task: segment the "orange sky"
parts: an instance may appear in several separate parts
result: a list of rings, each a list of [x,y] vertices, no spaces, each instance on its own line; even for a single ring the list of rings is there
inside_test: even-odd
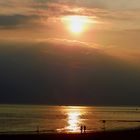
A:
[[[140,18],[140,0],[0,0],[0,83],[1,92],[0,97],[0,103],[27,103],[67,105],[129,105],[139,105],[140,93]]]
[[[63,40],[67,40],[71,41],[75,40],[77,41],[84,42],[89,45],[89,47],[97,47],[102,50],[106,53],[115,57],[123,59],[128,61],[135,62],[139,62],[139,61],[140,49],[139,47],[140,43],[140,4],[139,0],[132,1],[124,0],[120,0],[116,1],[108,0],[105,1],[101,0],[55,0],[24,0],[26,1],[18,0],[0,0],[0,39],[3,40],[11,39],[16,40],[16,39],[21,40],[47,40],[52,39]],[[76,24],[78,20],[79,22],[75,30],[78,28],[82,28],[80,32],[76,35],[73,30],[73,23]],[[69,17],[79,17],[79,19],[73,22]],[[79,20],[81,17],[82,21],[85,16],[84,22]]]

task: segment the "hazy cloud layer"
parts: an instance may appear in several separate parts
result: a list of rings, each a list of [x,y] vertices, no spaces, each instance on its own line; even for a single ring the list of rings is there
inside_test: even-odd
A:
[[[3,18],[4,19],[0,19],[0,22],[6,23],[6,21],[11,19],[13,16],[13,20],[16,15],[19,15],[24,18],[21,20],[26,20],[27,22],[23,22],[23,24],[28,24],[24,26],[28,26],[29,23],[28,20],[31,22],[32,18],[32,16],[36,16],[36,19],[34,19],[32,24],[34,24],[34,20],[38,21],[38,17],[40,16],[45,22],[47,18],[59,17],[69,15],[80,15],[89,16],[90,18],[97,19],[98,23],[109,23],[115,26],[112,27],[114,28],[129,29],[129,28],[133,29],[140,28],[139,24],[140,20],[140,10],[139,1],[136,0],[132,1],[124,0],[120,0],[113,2],[111,1],[113,0],[106,0],[108,1],[101,0],[99,1],[95,0],[89,1],[91,0],[84,1],[86,0],[76,0],[78,1],[72,0],[50,0],[52,1],[47,0],[41,1],[43,0],[27,0],[23,1],[19,0],[3,0],[1,1],[0,2],[0,9],[1,13],[0,13]],[[14,24],[17,26],[18,23],[21,24],[17,21],[18,22]],[[13,26],[13,24],[11,21],[11,25]],[[2,26],[7,26],[7,24],[6,24]],[[133,23],[131,22],[133,19]],[[41,21],[38,22],[42,23]],[[26,19],[25,18],[27,15]],[[108,28],[109,30],[109,25]]]
[[[24,43],[24,41],[16,43],[12,42],[8,43],[4,42],[0,44],[0,90],[1,88],[0,101],[2,103],[30,103],[37,104],[35,103],[46,104],[61,104],[76,105],[80,104],[93,105],[139,105],[139,94],[140,90],[139,86],[140,78],[140,68],[136,68],[113,57],[106,54],[100,50],[93,48],[89,48],[85,45],[80,42],[74,42],[73,45],[69,45],[68,41],[57,41],[57,43],[53,43],[49,39],[49,41],[28,42]]]
[[[37,22],[34,22],[38,19],[39,21],[39,17],[34,15],[32,16],[18,15],[0,15],[0,28],[5,28],[3,29],[9,28],[7,29],[12,28],[28,28],[26,27],[30,28],[28,27],[32,28],[36,23],[37,26]]]

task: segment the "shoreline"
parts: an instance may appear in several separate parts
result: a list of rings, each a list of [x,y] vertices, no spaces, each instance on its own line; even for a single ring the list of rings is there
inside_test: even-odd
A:
[[[36,134],[35,135],[37,134],[42,135],[48,134],[50,135],[57,134],[81,134],[81,132],[80,130],[75,132],[71,131],[65,131],[49,130],[43,130],[37,131],[39,130],[32,130],[34,131],[30,130],[32,131],[2,131],[0,132],[0,136],[3,135],[29,135],[27,134],[32,135]],[[89,134],[96,133],[111,132],[129,131],[140,130],[140,127],[133,127],[135,128],[130,128],[114,129],[107,129],[103,130],[105,129],[99,130],[85,130],[87,131],[82,133],[83,134]]]
[[[54,140],[67,140],[71,139],[76,140],[92,140],[90,139],[99,140],[124,140],[122,139],[133,140],[140,139],[140,128],[136,128],[132,129],[121,130],[103,131],[98,132],[82,133],[84,134],[78,133],[31,133],[29,134],[25,133],[15,134],[17,133],[10,134],[12,133],[6,134],[4,134],[0,133],[0,139],[3,140],[7,139],[20,140],[38,140],[47,140],[45,139]]]

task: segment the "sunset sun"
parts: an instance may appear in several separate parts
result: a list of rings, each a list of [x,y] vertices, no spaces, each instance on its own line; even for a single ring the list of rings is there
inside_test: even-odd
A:
[[[77,16],[71,16],[73,17],[69,17],[70,27],[69,27],[71,32],[76,33],[80,33],[84,31],[85,25],[85,18]]]
[[[64,17],[63,20],[67,23],[69,31],[75,34],[79,34],[85,31],[88,25],[89,20],[88,17],[84,16],[66,16],[68,17]]]

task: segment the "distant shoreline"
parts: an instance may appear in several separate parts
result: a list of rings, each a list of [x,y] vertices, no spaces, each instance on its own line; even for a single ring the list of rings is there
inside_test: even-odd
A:
[[[62,107],[65,106],[70,106],[85,107],[126,107],[130,108],[128,107],[132,108],[130,107],[135,108],[140,108],[140,105],[88,105],[84,104],[86,105],[82,104],[81,105],[79,104],[75,105],[77,104],[73,105],[74,104],[61,104],[63,105],[59,104],[61,105],[55,104],[32,104],[26,103],[28,104],[24,103],[0,103],[0,106],[51,106],[49,107],[53,106],[51,107],[56,106]]]

